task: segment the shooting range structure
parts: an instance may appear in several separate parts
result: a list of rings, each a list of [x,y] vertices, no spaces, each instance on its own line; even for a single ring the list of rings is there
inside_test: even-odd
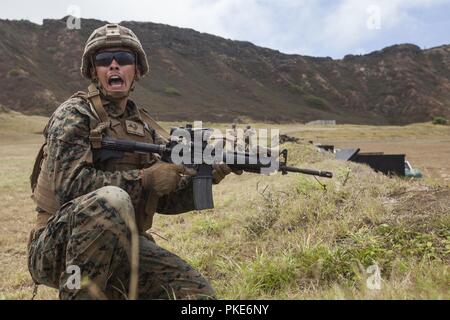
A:
[[[355,149],[342,149],[336,151],[336,159],[340,160],[349,161],[366,164],[370,166],[374,171],[381,172],[387,175],[392,175],[405,176],[405,154],[385,154],[382,152],[371,152],[361,153],[359,148]]]
[[[336,120],[315,120],[313,121],[308,122],[304,125],[329,125],[333,126],[336,125]]]
[[[314,145],[320,151],[324,151],[334,153],[335,151],[334,145],[326,145],[319,143],[314,143],[314,142],[310,140],[309,143]]]

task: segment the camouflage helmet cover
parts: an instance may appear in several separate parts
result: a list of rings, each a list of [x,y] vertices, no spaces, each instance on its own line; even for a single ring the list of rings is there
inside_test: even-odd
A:
[[[139,40],[132,30],[123,26],[116,24],[107,24],[93,31],[86,43],[81,64],[81,73],[83,77],[91,79],[90,70],[92,56],[99,50],[102,49],[114,47],[124,47],[129,48],[137,53],[137,64],[140,69],[141,77],[148,73],[149,67],[146,55]]]

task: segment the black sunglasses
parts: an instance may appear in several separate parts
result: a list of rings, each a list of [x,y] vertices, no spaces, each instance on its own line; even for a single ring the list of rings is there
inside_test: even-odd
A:
[[[95,66],[101,66],[105,67],[109,66],[112,62],[113,58],[121,66],[134,64],[136,60],[135,54],[127,51],[104,51],[95,55],[94,62]]]

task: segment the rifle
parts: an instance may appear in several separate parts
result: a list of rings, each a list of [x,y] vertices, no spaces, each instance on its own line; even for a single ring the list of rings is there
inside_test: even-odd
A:
[[[208,148],[208,140],[211,133],[211,129],[193,129],[191,125],[188,125],[184,128],[172,128],[171,133],[172,139],[165,145],[154,144],[125,140],[114,139],[106,137],[101,138],[101,148],[93,150],[94,161],[104,161],[108,159],[118,158],[122,158],[125,152],[134,153],[154,153],[160,155],[162,161],[172,163],[183,164],[196,170],[198,174],[193,177],[193,189],[194,205],[196,210],[210,209],[214,207],[212,191],[212,183],[213,179],[212,172],[212,161],[207,161],[203,155]],[[287,159],[288,151],[284,148],[280,153],[274,170],[272,166],[274,163],[268,163],[266,159],[260,153],[236,152],[221,152],[215,153],[213,148],[211,154],[215,159],[219,159],[228,165],[233,171],[240,170],[253,173],[262,173],[264,169],[271,171],[280,171],[284,175],[290,172],[300,173],[328,178],[332,178],[332,172],[293,167],[287,165]],[[201,135],[201,143],[196,143],[196,133]],[[191,140],[182,142],[187,136]],[[268,153],[271,154],[270,149],[267,149]],[[183,134],[179,136],[180,130]]]

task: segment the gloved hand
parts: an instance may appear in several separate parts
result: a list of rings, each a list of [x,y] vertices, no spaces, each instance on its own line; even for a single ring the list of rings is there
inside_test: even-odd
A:
[[[148,191],[154,191],[160,197],[168,194],[176,190],[177,187],[182,175],[196,176],[197,172],[194,169],[188,168],[183,165],[178,165],[159,161],[154,164],[148,168],[141,170],[141,179],[143,188]]]
[[[220,181],[224,179],[226,175],[230,174],[232,172],[238,175],[240,175],[244,172],[241,170],[232,170],[227,164],[223,163],[219,164],[213,164],[213,169],[212,173],[213,177],[213,183],[217,185]]]

